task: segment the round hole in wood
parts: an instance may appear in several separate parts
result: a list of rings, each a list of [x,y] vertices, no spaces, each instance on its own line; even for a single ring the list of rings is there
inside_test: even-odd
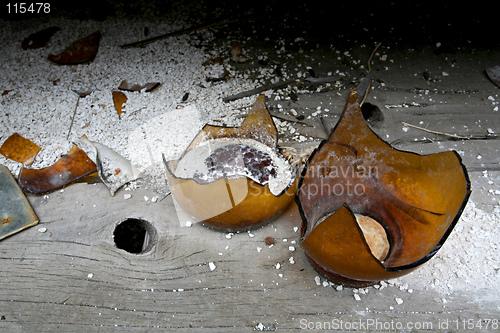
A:
[[[363,116],[369,125],[373,127],[380,127],[384,121],[384,115],[382,111],[376,105],[366,102],[361,106],[361,108]]]
[[[137,254],[144,253],[150,251],[157,242],[157,234],[156,230],[151,223],[143,219],[137,218],[127,218],[127,219],[119,223],[116,227],[113,234],[116,247],[124,250],[130,253]]]

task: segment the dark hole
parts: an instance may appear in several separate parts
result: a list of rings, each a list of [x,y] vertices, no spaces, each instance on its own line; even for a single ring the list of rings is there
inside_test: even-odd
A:
[[[366,102],[362,104],[361,108],[364,119],[372,126],[377,127],[381,125],[384,120],[384,116],[382,112],[377,106]]]
[[[153,246],[156,241],[156,232],[152,225],[147,221],[136,218],[129,218],[117,225],[114,231],[114,240],[117,247],[131,253],[137,254],[149,251]]]

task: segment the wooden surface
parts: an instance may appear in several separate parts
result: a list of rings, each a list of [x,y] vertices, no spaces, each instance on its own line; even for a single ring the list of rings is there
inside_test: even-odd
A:
[[[260,324],[269,329],[284,331],[300,331],[303,326],[312,323],[336,320],[350,323],[377,320],[385,325],[392,321],[401,325],[431,322],[435,329],[443,320],[498,318],[498,307],[464,291],[448,297],[448,303],[443,304],[440,294],[416,290],[412,293],[390,286],[380,291],[373,288],[357,302],[349,288],[339,291],[332,287],[317,286],[314,279],[317,274],[306,261],[304,255],[294,241],[298,241],[299,232],[293,230],[301,224],[296,206],[292,205],[276,222],[253,232],[251,238],[247,233],[237,234],[228,239],[225,234],[209,230],[195,223],[192,227],[181,227],[170,197],[155,203],[144,201],[144,195],[152,195],[147,191],[135,190],[129,200],[123,200],[123,192],[112,198],[102,184],[91,185],[79,184],[53,194],[49,198],[31,197],[32,203],[41,220],[40,226],[48,228],[45,233],[37,232],[37,226],[0,242],[1,277],[0,328],[13,332],[57,332],[112,331],[117,327],[140,332],[170,329],[199,332],[251,332]],[[135,255],[116,248],[113,239],[115,225],[129,217],[138,217],[151,221],[158,233],[158,242],[149,253]],[[266,246],[263,239],[268,236],[274,237],[277,242],[271,247]],[[211,261],[217,266],[212,272],[208,266]],[[404,303],[398,305],[396,298],[404,299]],[[288,246],[296,246],[292,253]],[[294,265],[288,260],[294,258]]]
[[[231,235],[212,231],[196,224],[189,228],[181,227],[171,196],[155,203],[143,200],[145,195],[151,199],[156,194],[150,190],[120,191],[113,198],[101,183],[74,185],[46,197],[28,196],[40,220],[40,224],[0,242],[0,332],[89,332],[132,331],[248,332],[259,330],[290,332],[299,331],[329,322],[340,331],[383,331],[406,332],[439,331],[470,331],[456,328],[456,322],[500,319],[499,302],[492,290],[456,290],[450,295],[443,296],[433,289],[414,289],[412,293],[395,285],[380,289],[371,288],[356,301],[352,289],[337,290],[335,286],[316,285],[317,274],[308,263],[297,243],[301,222],[296,205],[292,204],[275,222],[252,232],[254,238],[246,233]],[[498,198],[487,193],[500,185],[499,142],[500,118],[488,96],[494,96],[499,102],[498,89],[482,73],[483,68],[494,62],[486,54],[484,62],[472,71],[458,67],[437,70],[451,73],[435,84],[414,77],[426,67],[406,61],[391,65],[393,70],[373,72],[373,79],[385,82],[371,92],[367,101],[378,106],[384,114],[385,119],[376,130],[379,135],[398,148],[423,153],[457,149],[469,171],[473,192],[472,199],[479,207],[490,211],[498,206]],[[150,252],[137,255],[116,248],[113,238],[114,226],[128,218],[141,218],[150,222],[158,232],[157,242]],[[317,130],[310,133],[326,133],[333,128],[345,103],[347,89],[301,96],[298,105],[288,101],[279,102],[285,110],[292,108],[311,114],[320,102],[331,110],[323,120],[306,120],[304,125]],[[458,140],[412,128],[403,129],[402,121],[438,131],[470,136],[471,140]],[[271,247],[265,246],[264,239],[269,236],[276,238],[276,244]],[[464,56],[459,65],[474,65]],[[485,183],[483,171],[488,171],[491,182]],[[40,227],[48,228],[44,234],[36,230]],[[470,258],[469,265],[483,258]],[[127,201],[122,196],[127,193],[133,194]],[[435,58],[428,58],[428,66],[432,65]],[[278,102],[270,101],[272,111]],[[450,63],[441,56],[442,64]],[[490,256],[498,258],[498,250]],[[488,127],[496,134],[488,134]],[[210,269],[211,261],[217,267]]]

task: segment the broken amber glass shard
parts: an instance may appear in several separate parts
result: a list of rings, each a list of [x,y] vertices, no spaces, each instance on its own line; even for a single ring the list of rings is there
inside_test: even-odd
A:
[[[36,49],[41,48],[46,46],[50,39],[56,32],[60,30],[60,28],[56,26],[53,26],[32,34],[23,40],[21,45],[24,50],[29,49]]]
[[[102,36],[99,30],[88,36],[78,40],[74,42],[64,50],[60,53],[56,55],[51,54],[47,58],[51,61],[58,64],[76,64],[85,63],[93,60],[97,54],[99,47],[99,43]]]
[[[408,273],[427,261],[439,250],[456,224],[468,200],[470,193],[470,185],[467,173],[458,154],[453,151],[424,155],[397,150],[378,137],[365,122],[358,101],[356,90],[352,90],[341,118],[327,141],[323,141],[311,156],[302,174],[297,197],[297,201],[303,220],[301,246],[315,268],[334,281],[353,286],[371,285],[381,280],[394,278]],[[360,223],[360,218],[372,224],[369,230]],[[373,221],[378,222],[382,228],[374,228]]]
[[[140,91],[144,89],[147,93],[159,87],[160,83],[158,82],[153,82],[147,83],[143,85],[135,84],[130,84],[125,80],[119,85],[118,89],[129,91]]]
[[[88,157],[86,153],[75,145],[73,145],[69,152],[61,157],[56,163],[48,167],[40,169],[32,169],[22,168],[19,177],[19,183],[23,191],[36,194],[42,194],[57,190],[77,181],[82,178],[97,171],[96,164]]]
[[[25,165],[30,165],[34,160],[40,149],[38,145],[16,133],[14,133],[6,140],[0,148],[0,153],[7,158],[24,164]]]
[[[8,169],[4,166],[0,164],[0,188],[2,189],[0,192],[0,240],[13,234],[32,226],[36,225],[39,221],[31,206]]]
[[[165,161],[168,183],[176,202],[197,221],[215,229],[227,231],[240,231],[258,227],[275,219],[293,201],[298,181],[298,167],[289,163],[277,149],[277,132],[272,119],[265,105],[265,97],[261,94],[240,127],[222,127],[205,125],[186,150],[179,160]]]
[[[115,105],[115,109],[117,110],[117,114],[119,115],[119,118],[121,118],[121,114],[125,113],[125,111],[123,111],[124,107],[125,102],[126,104],[127,99],[126,95],[123,93],[119,91],[113,91],[112,93],[114,105]]]

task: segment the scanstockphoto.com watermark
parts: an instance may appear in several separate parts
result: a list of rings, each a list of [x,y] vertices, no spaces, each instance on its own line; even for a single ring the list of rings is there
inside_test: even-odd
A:
[[[328,321],[311,321],[304,318],[299,320],[299,325],[300,329],[328,331],[379,331],[398,332],[408,330],[418,330],[427,331],[444,330],[497,331],[499,328],[499,319],[449,319],[445,318],[437,320],[436,322],[430,321],[404,321],[390,320],[386,321],[378,319],[366,318],[357,320],[347,321],[335,318]]]

